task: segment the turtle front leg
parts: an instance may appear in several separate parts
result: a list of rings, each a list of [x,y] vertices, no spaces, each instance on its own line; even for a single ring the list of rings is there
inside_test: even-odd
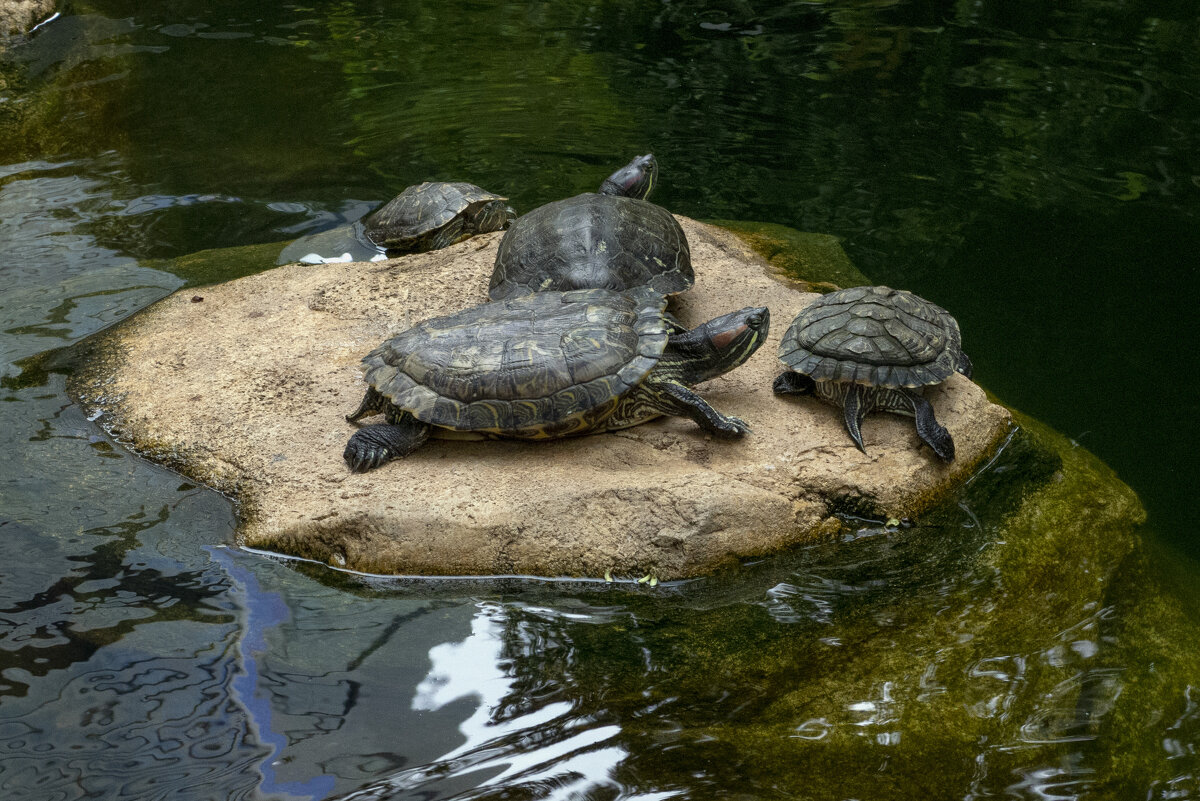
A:
[[[465,220],[461,216],[452,220],[440,230],[432,240],[429,250],[443,249],[469,238],[474,233],[467,228]]]
[[[346,445],[343,456],[351,472],[365,472],[375,468],[390,460],[404,457],[423,444],[430,437],[430,426],[417,420],[410,414],[405,412],[398,415],[391,422],[364,426],[353,434]]]
[[[922,440],[945,462],[952,462],[955,456],[955,447],[952,437],[946,428],[937,421],[932,406],[926,398],[919,394],[906,391],[905,394],[912,404],[917,433]]]
[[[689,417],[708,433],[725,438],[738,438],[751,431],[749,424],[740,418],[720,413],[693,391],[681,383],[674,381],[657,381],[653,383],[652,405],[665,414]]]

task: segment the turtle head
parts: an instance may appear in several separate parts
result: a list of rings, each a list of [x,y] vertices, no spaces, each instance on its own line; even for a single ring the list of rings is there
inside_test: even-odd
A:
[[[959,351],[957,354],[957,361],[956,370],[967,378],[971,378],[973,374],[973,366],[971,361],[964,352]]]
[[[638,199],[647,199],[657,179],[658,165],[652,153],[635,158],[629,163],[605,179],[599,190],[600,194],[623,196]]]
[[[680,369],[682,382],[689,385],[701,382],[725,373],[743,364],[763,344],[769,333],[770,315],[768,307],[742,309],[713,319],[689,331],[671,336],[664,358],[674,362]]]

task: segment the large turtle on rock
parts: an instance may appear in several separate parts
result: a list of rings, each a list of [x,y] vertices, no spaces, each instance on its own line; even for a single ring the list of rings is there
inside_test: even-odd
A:
[[[688,242],[683,230],[670,212],[646,200],[656,181],[658,167],[653,155],[639,156],[605,180],[597,193],[586,193],[542,206],[518,218],[500,241],[488,295],[497,300],[538,291],[605,288],[619,291],[645,285],[662,294],[674,294],[690,288],[695,281]]]
[[[447,247],[477,234],[500,230],[508,226],[516,217],[515,211],[506,204],[506,198],[466,182],[427,182],[407,188],[395,198],[367,217],[365,221],[365,234],[376,245],[394,253],[412,253],[429,251]]]
[[[677,328],[665,315],[665,298],[652,290],[640,289],[627,293],[594,289],[539,293],[486,304],[418,324],[377,347],[362,361],[368,388],[358,409],[346,418],[352,422],[380,412],[388,422],[363,426],[349,438],[343,455],[351,470],[360,473],[412,452],[431,436],[452,437],[457,432],[472,432],[473,438],[506,437],[537,440],[621,429],[664,415],[686,415],[706,431],[719,437],[739,437],[750,429],[742,419],[719,413],[688,387],[738,367],[756,351],[769,333],[769,311],[765,308],[748,308],[719,317],[688,331]]]
[[[936,419],[932,405],[922,396],[923,387],[939,384],[956,372],[971,377],[971,362],[961,348],[961,334],[957,321],[944,309],[909,292],[881,286],[866,286],[844,289],[822,296],[799,313],[781,341],[778,356],[790,370],[777,377],[773,387],[776,394],[811,394],[824,401],[843,407],[845,427],[858,448],[865,453],[860,427],[867,412],[885,411],[914,417],[917,434],[943,460],[952,462],[955,452],[952,436]]]

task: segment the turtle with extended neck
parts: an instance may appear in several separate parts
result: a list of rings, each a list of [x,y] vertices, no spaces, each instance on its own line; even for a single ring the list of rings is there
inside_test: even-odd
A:
[[[347,419],[351,421],[382,413],[388,422],[362,426],[348,441],[343,456],[352,471],[363,472],[410,453],[431,437],[549,439],[626,428],[663,415],[684,415],[715,436],[734,439],[750,430],[744,420],[717,411],[689,387],[738,367],[755,352],[769,334],[769,310],[751,307],[722,316],[689,330],[681,330],[665,316],[665,297],[650,289],[640,288],[625,292],[598,289],[537,293],[482,305],[420,323],[380,345],[362,360],[368,388],[361,404]]]
[[[585,193],[541,206],[516,219],[500,242],[488,294],[494,301],[533,292],[596,288],[621,291],[644,285],[663,295],[679,293],[691,287],[695,281],[689,246],[683,229],[670,212],[646,200],[657,180],[658,165],[652,154],[637,157],[606,179],[596,193]]]

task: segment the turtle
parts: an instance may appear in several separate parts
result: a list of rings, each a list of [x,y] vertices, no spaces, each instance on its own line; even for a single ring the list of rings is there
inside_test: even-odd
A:
[[[477,234],[500,230],[506,227],[516,219],[515,211],[506,204],[506,198],[465,182],[425,182],[407,188],[392,200],[368,216],[365,222],[365,233],[372,242],[390,252],[401,253],[423,252],[447,247]]]
[[[782,339],[777,356],[790,369],[777,377],[772,388],[776,394],[811,394],[824,401],[843,407],[845,426],[856,446],[865,453],[860,427],[867,412],[885,411],[914,417],[917,434],[945,462],[954,460],[955,450],[952,436],[936,419],[932,405],[923,395],[923,387],[939,384],[956,372],[971,377],[972,364],[962,349],[959,324],[946,310],[908,291],[881,286],[864,286],[842,289],[823,296],[798,313]]]
[[[687,416],[716,437],[737,438],[751,430],[744,420],[718,412],[688,387],[738,367],[758,349],[769,332],[769,309],[747,308],[715,318],[690,330],[677,330],[664,313],[666,299],[652,290],[640,288],[628,293],[597,289],[539,293],[488,303],[419,323],[376,347],[361,361],[368,387],[359,408],[345,418],[352,423],[374,414],[384,414],[388,422],[364,425],[351,436],[342,455],[352,471],[363,472],[410,453],[432,436],[443,438],[507,438],[542,440],[626,428],[663,415]]]
[[[538,291],[595,288],[622,290],[646,285],[663,294],[674,294],[690,288],[695,281],[689,245],[682,227],[670,212],[646,200],[655,183],[659,167],[652,154],[637,157],[603,181],[597,193],[586,193],[540,206],[517,219],[501,240],[489,286],[489,297],[498,300]]]

